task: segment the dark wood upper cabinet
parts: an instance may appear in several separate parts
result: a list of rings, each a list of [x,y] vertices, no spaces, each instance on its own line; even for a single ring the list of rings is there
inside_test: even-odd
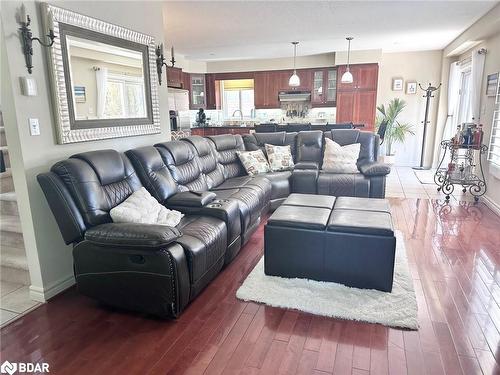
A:
[[[353,83],[350,84],[342,83],[341,78],[346,69],[346,65],[338,66],[338,72],[336,114],[336,123],[342,123],[346,122],[361,123],[365,125],[364,130],[373,131],[375,123],[376,102],[378,78],[378,64],[356,64],[350,66],[350,70],[353,76]]]
[[[190,73],[190,108],[194,110],[201,108],[205,109],[207,105],[206,96],[206,91],[207,93],[206,87],[205,74],[196,74]]]
[[[206,109],[217,109],[216,90],[216,86],[215,75],[211,73],[209,73],[205,75],[205,82],[206,90],[205,94],[206,102]]]
[[[337,91],[337,68],[324,68],[322,69],[312,69],[312,83],[310,84],[311,92],[311,101],[312,107],[331,107],[336,105]]]
[[[168,67],[166,69],[167,82],[167,86],[170,87],[177,88],[181,89],[184,88],[183,75],[182,68]]]

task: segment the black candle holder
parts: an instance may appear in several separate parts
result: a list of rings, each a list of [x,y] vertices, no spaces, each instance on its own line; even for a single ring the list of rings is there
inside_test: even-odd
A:
[[[162,77],[161,79],[162,74],[163,66],[169,67],[165,60],[163,52],[163,44],[157,46],[155,52],[157,57],[156,60],[157,72],[159,85],[161,85],[162,81]],[[171,66],[172,67],[174,67],[176,61],[173,55],[172,55],[170,60]]]
[[[51,28],[46,36],[49,40],[48,44],[44,42],[38,37],[33,37],[32,32],[30,27],[31,19],[28,14],[25,21],[21,21],[21,25],[20,30],[22,38],[23,48],[23,52],[25,56],[26,66],[29,74],[32,74],[33,64],[32,66],[33,46],[33,41],[37,41],[43,46],[48,48],[52,46],[56,37],[52,28]]]

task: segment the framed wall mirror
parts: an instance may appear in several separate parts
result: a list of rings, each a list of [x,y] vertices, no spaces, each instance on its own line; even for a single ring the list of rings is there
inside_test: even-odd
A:
[[[159,104],[155,59],[155,38],[128,29],[47,4],[42,4],[46,25],[51,23],[57,37],[53,46],[49,51],[49,57],[58,139],[60,144],[156,133],[160,133]]]

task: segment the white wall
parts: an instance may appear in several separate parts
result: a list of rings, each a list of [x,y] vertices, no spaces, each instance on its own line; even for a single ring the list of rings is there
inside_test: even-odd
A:
[[[21,2],[2,2],[1,20],[2,24],[1,46],[2,56],[2,91],[1,108],[3,112],[7,139],[11,151],[15,189],[17,193],[21,220],[32,282],[32,295],[38,299],[49,297],[73,283],[71,247],[65,245],[52,215],[36,179],[36,174],[48,171],[52,164],[73,154],[92,150],[110,148],[121,151],[170,139],[166,85],[160,86],[161,134],[107,140],[67,145],[57,145],[50,99],[51,98],[45,52],[38,44],[34,42],[33,71],[32,77],[36,80],[38,87],[38,96],[34,97],[21,96],[18,77],[28,75],[17,30],[19,26],[16,22],[16,14]],[[162,4],[158,2],[132,1],[128,2],[96,1],[68,1],[56,3],[59,6],[154,36],[158,44],[164,40],[163,32]],[[35,36],[42,34],[39,7],[38,3],[24,1],[28,14],[32,16],[32,31]],[[32,116],[40,120],[41,136],[29,136],[28,121]]]
[[[399,98],[405,100],[407,105],[402,114],[401,121],[412,124],[415,135],[408,137],[404,144],[395,144],[396,164],[410,166],[419,165],[423,132],[423,126],[421,122],[424,118],[426,100],[423,96],[423,92],[418,88],[417,94],[406,94],[406,81],[415,81],[426,87],[430,82],[434,85],[441,83],[441,67],[442,51],[420,51],[418,52],[388,53],[382,53],[379,65],[379,74],[377,98],[377,106],[383,104],[387,105],[392,98]],[[434,137],[439,99],[439,91],[431,101],[428,131],[426,137],[426,166],[432,162],[432,151],[434,143]],[[392,91],[392,80],[396,77],[402,77],[404,81],[404,91]]]

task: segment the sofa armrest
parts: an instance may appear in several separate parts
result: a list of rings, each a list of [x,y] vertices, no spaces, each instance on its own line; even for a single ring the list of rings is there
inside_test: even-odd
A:
[[[177,193],[166,201],[166,206],[173,206],[180,207],[178,206],[189,207],[202,207],[212,202],[216,198],[216,194],[212,192],[204,191],[206,192],[195,192],[187,191],[185,192]]]
[[[369,177],[374,176],[384,176],[390,173],[391,169],[390,165],[381,163],[372,163],[368,164],[362,165],[359,168],[360,172],[364,175]]]
[[[158,250],[163,248],[183,235],[177,228],[162,225],[127,223],[107,223],[96,226],[86,231],[85,236],[85,240],[91,243],[99,246],[116,247],[122,247],[147,250]]]
[[[294,168],[294,170],[304,170],[306,169],[319,170],[319,162],[311,161],[303,161],[295,163]]]

